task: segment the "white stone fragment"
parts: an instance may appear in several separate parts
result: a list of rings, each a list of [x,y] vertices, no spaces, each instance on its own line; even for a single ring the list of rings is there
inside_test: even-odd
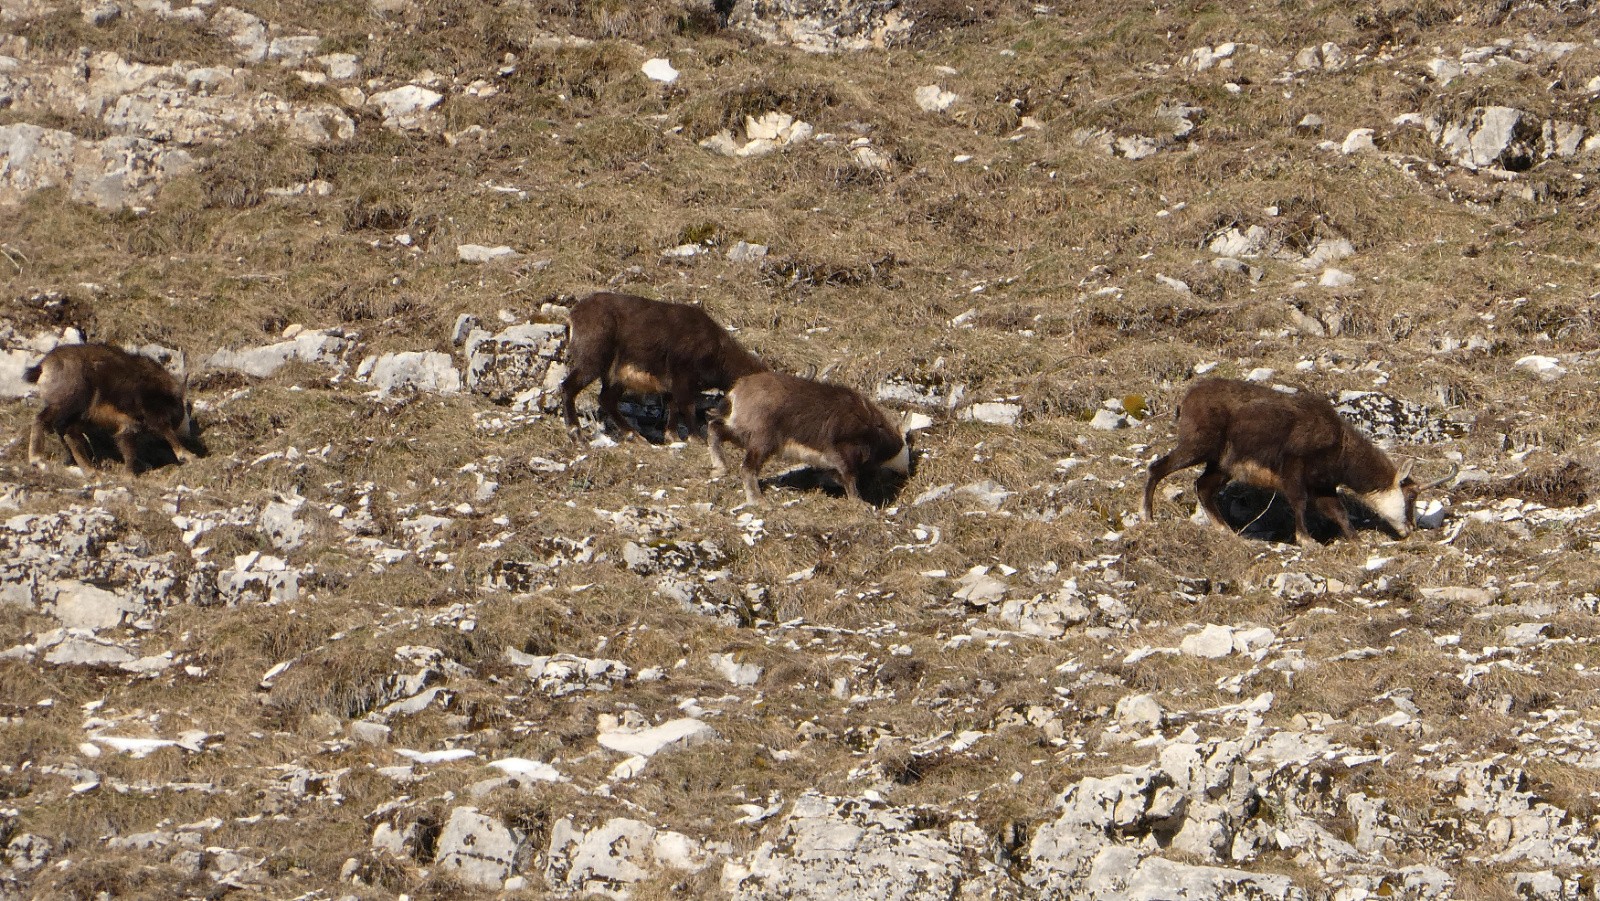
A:
[[[665,749],[690,746],[717,738],[718,734],[711,726],[699,720],[685,717],[667,721],[657,726],[632,730],[620,727],[613,731],[603,732],[598,736],[598,744],[608,749],[636,756],[649,757]]]
[[[476,752],[465,748],[446,749],[429,752],[422,752],[401,748],[395,748],[395,753],[421,765],[429,765],[468,759],[476,756]]]
[[[646,76],[652,80],[668,84],[675,82],[681,73],[671,65],[670,61],[664,58],[653,58],[648,60],[642,65],[641,70]]]
[[[488,765],[510,776],[530,781],[565,782],[569,780],[550,764],[525,758],[509,757],[490,762]]]
[[[1528,355],[1518,359],[1514,364],[1515,367],[1531,373],[1546,381],[1553,381],[1566,374],[1567,370],[1557,358],[1543,355]]]
[[[1374,130],[1370,128],[1358,128],[1349,132],[1341,146],[1341,152],[1346,155],[1361,153],[1375,152],[1377,148],[1374,142]]]
[[[713,669],[729,682],[737,687],[747,687],[755,684],[760,678],[763,671],[762,667],[752,664],[740,664],[732,654],[711,654],[708,660]]]
[[[517,259],[521,255],[511,247],[502,245],[496,246],[490,246],[474,244],[462,244],[457,246],[457,257],[461,262],[478,263],[485,263],[497,260]]]
[[[960,418],[965,421],[975,421],[993,425],[1006,426],[1015,426],[1023,412],[1020,404],[1007,402],[984,402],[972,405],[961,411]]]
[[[918,86],[914,92],[914,98],[918,106],[925,112],[940,113],[945,112],[959,100],[959,96],[952,92],[941,89],[938,85],[929,85]]]
[[[1193,633],[1184,637],[1179,645],[1180,652],[1187,655],[1210,659],[1217,659],[1230,655],[1235,649],[1234,628],[1216,624],[1208,624],[1198,633]]]

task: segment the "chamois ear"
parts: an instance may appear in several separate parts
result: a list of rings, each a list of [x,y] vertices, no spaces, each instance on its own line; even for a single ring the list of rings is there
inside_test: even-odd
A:
[[[1404,458],[1398,469],[1396,479],[1396,485],[1409,478],[1415,463],[1415,460],[1411,458]]]

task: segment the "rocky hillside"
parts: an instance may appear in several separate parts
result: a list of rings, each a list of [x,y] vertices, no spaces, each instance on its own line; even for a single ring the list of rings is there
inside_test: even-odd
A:
[[[660,3],[413,0],[0,0],[0,898],[537,898],[924,899],[1591,899],[1600,862],[1600,581],[1596,435],[1600,18],[1587,2],[1025,3],[1008,0],[664,0]],[[915,418],[913,476],[862,506],[808,470],[769,474],[766,506],[743,510],[736,480],[712,481],[704,443],[619,442],[593,425],[574,443],[552,411],[572,298],[601,287],[700,304],[774,365],[856,386]],[[1172,445],[1172,410],[1192,378],[1205,372],[1318,392],[1424,476],[1460,471],[1423,500],[1417,532],[1298,548],[1270,494],[1230,490],[1234,537],[1195,522],[1191,472],[1166,481],[1153,523],[1137,517],[1145,465]],[[25,463],[34,403],[20,372],[56,343],[82,339],[137,347],[186,372],[209,457],[138,476]],[[639,397],[625,410],[658,433],[662,410]]]

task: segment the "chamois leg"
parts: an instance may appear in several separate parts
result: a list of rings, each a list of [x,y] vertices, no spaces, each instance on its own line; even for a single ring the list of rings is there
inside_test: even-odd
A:
[[[1212,526],[1230,534],[1232,530],[1223,516],[1216,496],[1229,481],[1228,474],[1214,464],[1208,463],[1205,469],[1196,481],[1196,491],[1200,504]]]
[[[114,431],[114,439],[123,460],[124,471],[130,478],[137,475],[138,425],[132,418],[124,415],[119,415],[116,421],[117,425]]]
[[[827,461],[835,470],[848,498],[852,500],[865,503],[860,491],[860,484],[868,463],[864,455],[847,450],[830,456]]]
[[[1293,511],[1295,523],[1295,543],[1303,547],[1309,546],[1315,543],[1309,531],[1307,520],[1307,510],[1310,503],[1310,496],[1303,480],[1303,468],[1294,462],[1286,461],[1284,465],[1281,480],[1283,496]]]
[[[693,438],[697,431],[697,420],[696,407],[699,392],[695,390],[693,385],[680,383],[673,386],[667,400],[667,440],[675,440],[679,435],[679,425],[687,426],[687,438]]]
[[[718,480],[727,473],[728,465],[723,442],[738,443],[736,438],[723,422],[712,418],[708,423],[707,438],[712,464],[712,481]]]
[[[65,428],[60,435],[62,442],[77,466],[86,472],[90,471],[93,465],[93,458],[87,434],[82,428],[75,425]]]
[[[604,363],[574,354],[573,358],[569,361],[570,369],[568,375],[563,379],[561,387],[563,398],[563,413],[570,434],[576,440],[580,433],[576,404],[576,398],[585,388],[603,376],[605,369]]]
[[[1319,513],[1334,522],[1340,532],[1342,537],[1347,539],[1356,537],[1342,500],[1337,494],[1318,494],[1313,497],[1313,501]]]
[[[80,450],[66,439],[82,409],[67,404],[51,403],[44,406],[37,416],[30,432],[28,457],[30,464],[43,468],[46,464],[42,456],[42,443],[45,432],[53,432],[59,436],[77,465],[87,470],[89,466],[87,449]]]
[[[1154,520],[1153,507],[1155,491],[1159,483],[1172,473],[1203,462],[1199,455],[1186,450],[1180,445],[1170,453],[1157,459],[1150,464],[1143,499],[1143,515],[1146,523]]]
[[[759,473],[769,455],[760,448],[748,446],[742,466],[742,474],[746,500],[745,506],[760,506],[762,499],[762,493],[759,481]]]
[[[42,457],[42,444],[45,431],[50,428],[49,424],[51,407],[45,407],[37,416],[30,430],[28,446],[28,465],[37,466],[42,468],[47,465]]]
[[[619,430],[623,440],[628,440],[636,431],[624,417],[620,410],[619,402],[624,390],[621,385],[602,378],[601,383],[602,387],[598,400],[602,424],[607,416],[614,423]]]

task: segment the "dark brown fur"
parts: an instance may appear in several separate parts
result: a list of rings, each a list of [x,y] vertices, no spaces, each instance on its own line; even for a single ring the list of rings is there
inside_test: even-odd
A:
[[[193,437],[184,385],[155,360],[105,344],[69,344],[52,349],[39,364],[25,371],[25,380],[39,384],[43,405],[32,427],[29,442],[29,463],[41,464],[41,442],[46,430],[59,435],[76,463],[88,471],[92,462],[86,433],[91,428],[111,433],[129,475],[134,475],[139,433],[150,432],[165,440],[180,463],[193,456],[186,443]]]
[[[686,425],[691,435],[697,430],[696,400],[706,390],[727,390],[741,377],[767,368],[698,307],[601,291],[581,299],[571,308],[569,320],[569,373],[562,385],[565,420],[575,434],[578,424],[575,399],[584,388],[598,379],[601,383],[599,409],[625,431],[628,427],[617,406],[623,391],[668,394],[666,430],[670,438],[677,435],[680,424]]]
[[[906,473],[908,458],[906,445],[899,428],[883,410],[852,389],[772,371],[751,374],[737,381],[709,424],[708,437],[715,472],[726,472],[722,443],[734,443],[746,451],[741,469],[748,504],[760,503],[759,471],[769,458],[783,456],[837,471],[849,498],[860,499],[859,482],[863,476],[883,467]]]
[[[1232,380],[1210,379],[1197,382],[1182,399],[1177,416],[1178,447],[1150,464],[1143,505],[1146,521],[1153,518],[1154,493],[1159,482],[1172,472],[1204,463],[1206,468],[1195,484],[1200,503],[1213,524],[1226,527],[1215,497],[1228,482],[1236,479],[1281,493],[1294,511],[1297,542],[1307,540],[1306,509],[1311,503],[1348,538],[1354,534],[1337,488],[1342,486],[1357,494],[1398,533],[1404,536],[1413,524],[1416,497],[1421,488],[1408,477],[1409,465],[1399,470],[1381,450],[1338,414],[1326,399],[1304,390],[1291,395],[1264,386]]]

